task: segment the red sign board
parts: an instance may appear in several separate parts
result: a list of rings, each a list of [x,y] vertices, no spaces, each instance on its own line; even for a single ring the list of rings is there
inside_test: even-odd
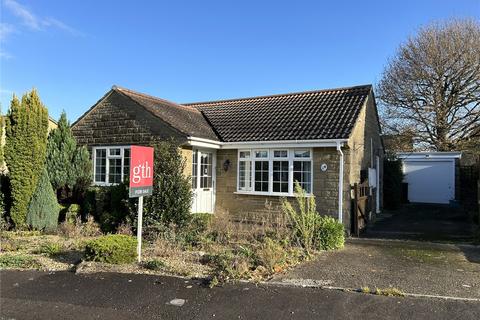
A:
[[[150,147],[136,146],[131,146],[130,174],[129,197],[137,197],[144,196],[152,194],[153,184],[153,169],[154,149]]]

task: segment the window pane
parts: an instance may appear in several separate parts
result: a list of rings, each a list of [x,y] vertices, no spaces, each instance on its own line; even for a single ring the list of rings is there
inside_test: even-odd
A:
[[[264,150],[265,151],[255,151],[255,157],[258,158],[268,158],[268,151]]]
[[[288,157],[288,151],[286,150],[275,150],[274,153],[274,157],[277,158],[284,158]]]
[[[239,161],[239,190],[250,191],[251,189],[251,161]]]
[[[240,151],[239,156],[240,158],[244,158],[249,159],[250,157],[250,152],[248,151]]]
[[[119,148],[110,148],[109,151],[109,155],[112,156],[120,156],[121,154],[121,149]]]
[[[125,148],[124,151],[124,166],[123,170],[124,176],[124,181],[126,181],[129,179],[130,175],[130,150],[129,148]]]
[[[255,191],[268,192],[268,180],[269,162],[267,161],[255,161]]]
[[[294,161],[294,165],[293,178],[294,182],[298,181],[300,185],[307,193],[311,193],[311,161]]]
[[[112,159],[108,159],[109,167],[109,173],[108,182],[111,183],[120,183],[121,181],[121,159],[119,158],[114,158]]]
[[[96,149],[95,160],[95,182],[105,182],[106,174],[106,149]]]
[[[212,186],[212,153],[201,153],[200,160],[200,188],[211,188]]]
[[[297,158],[309,158],[310,156],[310,151],[308,150],[295,150],[294,153],[294,157]]]
[[[288,174],[289,162],[287,161],[273,161],[273,192],[288,192]]]
[[[196,149],[192,154],[192,188],[195,189],[197,188],[197,172],[198,168],[197,159],[198,153]]]

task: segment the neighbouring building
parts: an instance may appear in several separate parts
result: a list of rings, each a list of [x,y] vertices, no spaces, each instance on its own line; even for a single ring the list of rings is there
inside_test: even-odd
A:
[[[93,184],[104,186],[121,182],[129,173],[129,145],[148,145],[155,139],[167,139],[172,137],[181,142],[183,153],[188,162],[187,175],[191,176],[194,195],[192,212],[213,212],[221,210],[240,218],[279,209],[280,198],[293,196],[294,181],[298,181],[305,190],[316,197],[318,212],[338,217],[349,230],[351,221],[351,186],[368,178],[372,189],[374,212],[379,212],[382,200],[382,167],[384,152],[375,100],[371,84],[353,87],[194,103],[180,104],[115,86],[72,125],[73,132],[79,144],[87,145],[92,154],[94,170]]]

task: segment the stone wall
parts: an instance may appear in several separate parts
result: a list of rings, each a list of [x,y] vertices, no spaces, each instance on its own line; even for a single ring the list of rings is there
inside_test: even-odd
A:
[[[153,139],[163,139],[174,138],[181,142],[185,141],[186,137],[130,99],[115,91],[110,91],[110,93],[96,105],[82,118],[72,126],[72,131],[79,145],[86,145],[91,150],[91,146],[110,145],[147,145],[151,143]]]
[[[350,185],[357,183],[361,183],[361,172],[363,171],[368,174],[368,168],[375,168],[380,172],[380,184],[377,189],[373,191],[372,200],[373,205],[372,210],[374,214],[376,211],[375,203],[376,191],[380,192],[380,208],[383,202],[382,198],[383,182],[383,161],[384,155],[383,146],[380,134],[380,129],[377,116],[377,112],[372,94],[370,95],[361,111],[350,138],[348,144],[350,151],[350,170],[349,181]],[[380,167],[376,168],[376,156],[380,156]]]
[[[279,212],[282,197],[274,196],[237,194],[237,149],[217,150],[217,166],[216,173],[217,177],[216,192],[216,211],[223,211],[227,212],[237,219],[243,219],[252,220],[264,214],[274,211]],[[336,148],[314,148],[313,153],[313,193],[316,197],[317,209],[321,214],[325,214],[338,217],[338,196],[339,156]],[[348,158],[348,150],[345,150],[344,185],[344,204],[343,217],[346,227],[350,228],[350,202],[348,178],[349,168],[347,160]],[[226,172],[222,166],[225,160],[230,160],[230,167]],[[327,169],[324,173],[319,168],[323,163],[327,164]],[[292,196],[287,199],[294,200]]]

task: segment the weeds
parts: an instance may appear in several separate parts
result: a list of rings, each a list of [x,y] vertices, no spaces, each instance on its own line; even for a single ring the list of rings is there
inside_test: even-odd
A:
[[[6,254],[0,256],[0,269],[41,269],[41,265],[33,257],[25,255],[14,255]]]
[[[50,257],[53,257],[59,255],[63,250],[63,248],[61,244],[57,243],[45,243],[41,245],[37,253],[44,254]]]
[[[165,263],[162,261],[157,259],[153,259],[143,263],[143,267],[149,270],[158,271],[166,268],[167,267]]]
[[[298,210],[295,209],[289,201],[283,199],[282,206],[282,210],[289,218],[292,225],[294,238],[306,251],[308,255],[312,251],[315,233],[315,227],[318,215],[316,208],[315,197],[308,197],[305,191],[296,180],[295,185],[295,197],[297,204]]]
[[[372,294],[385,296],[389,296],[404,297],[405,293],[399,289],[395,288],[384,288],[386,289],[375,288],[375,290],[372,290],[368,287],[363,287],[358,290],[359,291],[366,294]]]

